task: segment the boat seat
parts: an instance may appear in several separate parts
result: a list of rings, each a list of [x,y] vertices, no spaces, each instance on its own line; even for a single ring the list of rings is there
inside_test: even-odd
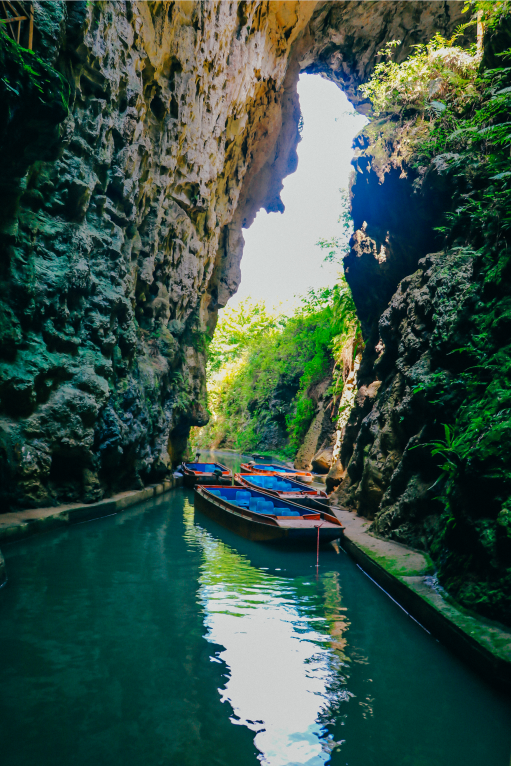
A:
[[[209,493],[222,497],[221,492],[220,490],[212,489],[208,491],[211,492]]]
[[[268,501],[264,499],[258,498],[251,498],[249,506],[250,510],[257,513],[270,514],[274,514],[274,505],[272,501]]]
[[[238,490],[235,496],[236,504],[244,508],[249,508],[251,497],[251,493],[246,490]]]

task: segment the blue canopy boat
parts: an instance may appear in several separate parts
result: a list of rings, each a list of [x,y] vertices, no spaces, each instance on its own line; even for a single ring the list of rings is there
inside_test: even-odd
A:
[[[298,481],[289,479],[280,475],[243,474],[234,474],[235,481],[238,485],[251,489],[258,489],[269,495],[279,498],[281,500],[287,500],[302,506],[316,510],[328,511],[328,497],[326,492],[312,488]]]
[[[309,472],[274,464],[248,463],[241,463],[241,469],[244,473],[261,474],[265,475],[270,474],[277,474],[291,478],[298,478],[302,481],[307,482],[312,482],[312,473]]]
[[[200,463],[182,463],[181,468],[184,478],[184,482],[185,486],[192,487],[198,482],[202,484],[230,484],[232,477],[231,471],[224,465],[216,463]]]
[[[250,540],[301,545],[316,545],[318,537],[321,545],[341,537],[343,528],[335,516],[325,512],[314,512],[290,502],[273,498],[261,491],[236,487],[227,487],[221,486],[209,487],[199,485],[195,486],[195,507],[223,526]]]

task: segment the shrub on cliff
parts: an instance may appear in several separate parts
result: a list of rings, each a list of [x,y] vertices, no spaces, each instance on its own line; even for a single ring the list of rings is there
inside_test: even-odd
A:
[[[431,371],[412,392],[426,403],[429,435],[436,432],[436,438],[421,446],[425,459],[427,450],[437,462],[440,476],[434,488],[446,511],[428,542],[438,565],[440,580],[462,603],[492,617],[511,623],[511,525],[508,518],[511,505],[511,364],[511,164],[511,49],[498,49],[495,39],[506,40],[511,26],[511,4],[474,3],[475,11],[483,12],[489,27],[481,60],[472,48],[466,54],[440,40],[419,49],[403,64],[382,64],[364,90],[385,122],[400,124],[407,139],[407,164],[419,185],[430,171],[437,173],[449,188],[452,205],[437,228],[444,238],[445,253],[457,250],[473,263],[473,281],[459,301],[473,307],[468,317],[455,318],[449,330],[435,331]],[[445,295],[454,281],[445,269]],[[489,67],[488,46],[498,65]],[[416,109],[414,116],[408,109],[412,103]],[[443,297],[437,296],[438,311]],[[412,76],[416,78],[407,91]]]
[[[437,34],[429,43],[414,46],[414,53],[401,64],[395,63],[391,58],[393,49],[401,44],[400,40],[391,41],[384,48],[381,54],[387,59],[376,65],[374,73],[369,82],[361,86],[361,91],[371,102],[376,115],[397,111],[409,105],[441,111],[446,105],[435,99],[470,98],[480,59],[475,48],[467,50],[453,44],[455,38],[448,40]]]
[[[51,112],[54,122],[60,122],[68,114],[69,87],[62,75],[36,55],[34,51],[24,49],[8,36],[2,26],[0,26],[0,123],[5,129],[21,110],[23,118],[30,121],[36,116],[39,120],[41,110],[46,110],[48,117]]]
[[[0,169],[0,233],[4,231],[4,222],[12,221],[20,191],[20,181],[32,161],[50,159],[59,135],[59,125],[68,114],[69,87],[63,76],[41,59],[32,51],[24,49],[8,36],[0,24],[0,151],[2,158]]]

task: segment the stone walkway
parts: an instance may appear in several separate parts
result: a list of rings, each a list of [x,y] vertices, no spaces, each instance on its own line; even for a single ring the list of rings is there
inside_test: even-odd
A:
[[[354,558],[364,571],[425,628],[453,650],[478,672],[497,685],[511,690],[511,629],[476,615],[455,603],[439,585],[434,576],[434,567],[428,556],[399,543],[378,538],[369,532],[371,522],[346,508],[330,508],[345,527],[343,547]]]

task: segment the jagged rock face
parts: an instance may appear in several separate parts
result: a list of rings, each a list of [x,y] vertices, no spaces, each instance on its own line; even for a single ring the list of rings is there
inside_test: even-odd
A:
[[[3,248],[8,284],[4,291],[5,303],[20,325],[16,342],[4,346],[1,375],[4,493],[22,505],[43,505],[65,500],[95,500],[110,491],[158,477],[183,450],[190,425],[205,423],[205,333],[214,326],[216,308],[224,305],[239,283],[240,224],[231,229],[255,141],[275,142],[282,120],[275,93],[284,81],[290,45],[307,20],[308,10],[269,8],[264,4],[138,3],[54,4],[35,8],[41,48],[72,84],[72,109],[62,124],[51,162],[41,152],[39,160],[18,169],[16,210],[3,227]],[[293,169],[297,134],[290,143],[291,168],[285,151],[280,154],[286,170]],[[15,185],[11,171],[9,194]],[[297,116],[290,129],[297,133]]]
[[[243,242],[241,228],[250,224],[259,208],[280,211],[282,178],[296,168],[299,110],[295,86],[300,70],[317,71],[335,80],[351,94],[372,68],[379,45],[398,36],[408,45],[454,28],[463,3],[167,2],[54,3],[35,3],[36,52],[61,72],[71,88],[68,114],[40,114],[39,125],[14,119],[23,111],[23,95],[2,118],[2,153],[20,147],[1,170],[2,350],[0,365],[2,493],[4,506],[40,506],[68,500],[94,501],[113,491],[161,477],[183,452],[190,425],[205,423],[205,338],[214,328],[217,310],[238,289]]]
[[[429,40],[437,33],[449,36],[465,20],[462,14],[464,4],[456,2],[415,2],[386,0],[382,2],[319,2],[307,30],[300,64],[308,73],[317,73],[338,84],[360,111],[367,111],[370,107],[358,90],[359,85],[367,80],[371,74],[380,49],[389,41],[400,40],[401,44],[395,61],[402,61],[410,54],[412,46]]]
[[[440,507],[430,489],[438,477],[438,468],[435,462],[410,449],[423,437],[428,418],[428,409],[422,396],[416,392],[432,372],[432,363],[447,365],[449,353],[463,342],[451,326],[464,315],[456,313],[471,281],[471,271],[465,258],[450,254],[427,255],[440,244],[434,231],[443,211],[449,208],[449,184],[434,163],[424,175],[411,167],[407,148],[416,140],[407,121],[374,120],[357,136],[351,192],[351,199],[355,228],[350,251],[344,262],[346,277],[350,285],[364,331],[366,345],[358,375],[358,393],[341,443],[340,462],[345,475],[335,499],[375,521],[377,532],[419,547],[428,548],[428,531],[437,524]],[[447,268],[456,274],[453,304],[446,302],[445,290],[439,289]]]
[[[346,260],[348,276],[366,333],[366,344],[359,375],[359,389],[341,447],[341,462],[346,474],[334,498],[374,520],[373,532],[431,552],[441,583],[464,605],[509,624],[511,618],[511,527],[508,513],[511,482],[508,441],[509,393],[509,268],[503,257],[497,269],[481,244],[490,227],[460,227],[449,248],[419,257],[435,243],[432,228],[444,222],[440,212],[456,209],[473,179],[456,164],[456,173],[450,172],[447,153],[434,156],[426,169],[406,147],[417,146],[414,123],[402,115],[397,123],[391,119],[373,122],[361,137],[352,192],[353,210],[365,211],[365,221],[353,237],[351,254]],[[395,276],[408,270],[379,319],[374,308],[387,299]],[[381,208],[388,205],[387,231],[382,258]],[[508,253],[508,243],[500,233],[496,254]],[[478,177],[479,188],[488,189],[487,181]],[[375,203],[364,208],[363,200],[370,197]],[[414,237],[414,225],[423,234]]]
[[[339,405],[339,400],[335,403],[332,396],[326,393],[332,381],[332,370],[329,370],[329,374],[320,382],[309,388],[307,395],[314,405],[315,411],[314,418],[296,455],[294,463],[295,467],[304,470],[313,470],[323,474],[328,472],[335,442],[336,430],[335,422]]]
[[[456,460],[455,452],[444,448],[439,462],[431,446],[444,436],[437,423],[446,423],[464,402],[458,377],[466,365],[459,352],[466,346],[474,332],[474,316],[486,307],[484,283],[479,274],[477,256],[467,247],[429,255],[420,261],[417,272],[403,279],[379,321],[380,353],[372,369],[377,378],[370,386],[361,386],[346,432],[341,455],[347,474],[335,498],[374,520],[373,529],[377,534],[434,553],[442,580],[456,597],[490,617],[508,622],[511,618],[508,575],[511,558],[505,511],[500,510],[505,487],[483,476],[476,454],[450,498],[450,520],[438,498],[447,476],[438,467],[447,460]],[[425,392],[436,385],[438,389],[433,406]],[[509,452],[507,445],[501,444],[502,460],[506,462]],[[436,384],[441,375],[445,382]]]
[[[373,368],[375,379],[369,386],[360,386],[355,407],[349,422],[341,453],[342,462],[347,466],[347,479],[341,490],[341,498],[370,518],[376,517],[375,527],[379,532],[421,547],[427,547],[427,528],[436,524],[440,506],[435,501],[435,483],[438,477],[437,462],[428,456],[427,451],[410,449],[428,433],[428,405],[422,393],[425,384],[439,366],[456,369],[456,360],[452,358],[453,351],[465,342],[470,326],[470,315],[478,299],[473,272],[475,262],[463,249],[429,255],[420,261],[418,271],[403,279],[379,321],[380,351]],[[448,397],[444,406],[449,407]]]

